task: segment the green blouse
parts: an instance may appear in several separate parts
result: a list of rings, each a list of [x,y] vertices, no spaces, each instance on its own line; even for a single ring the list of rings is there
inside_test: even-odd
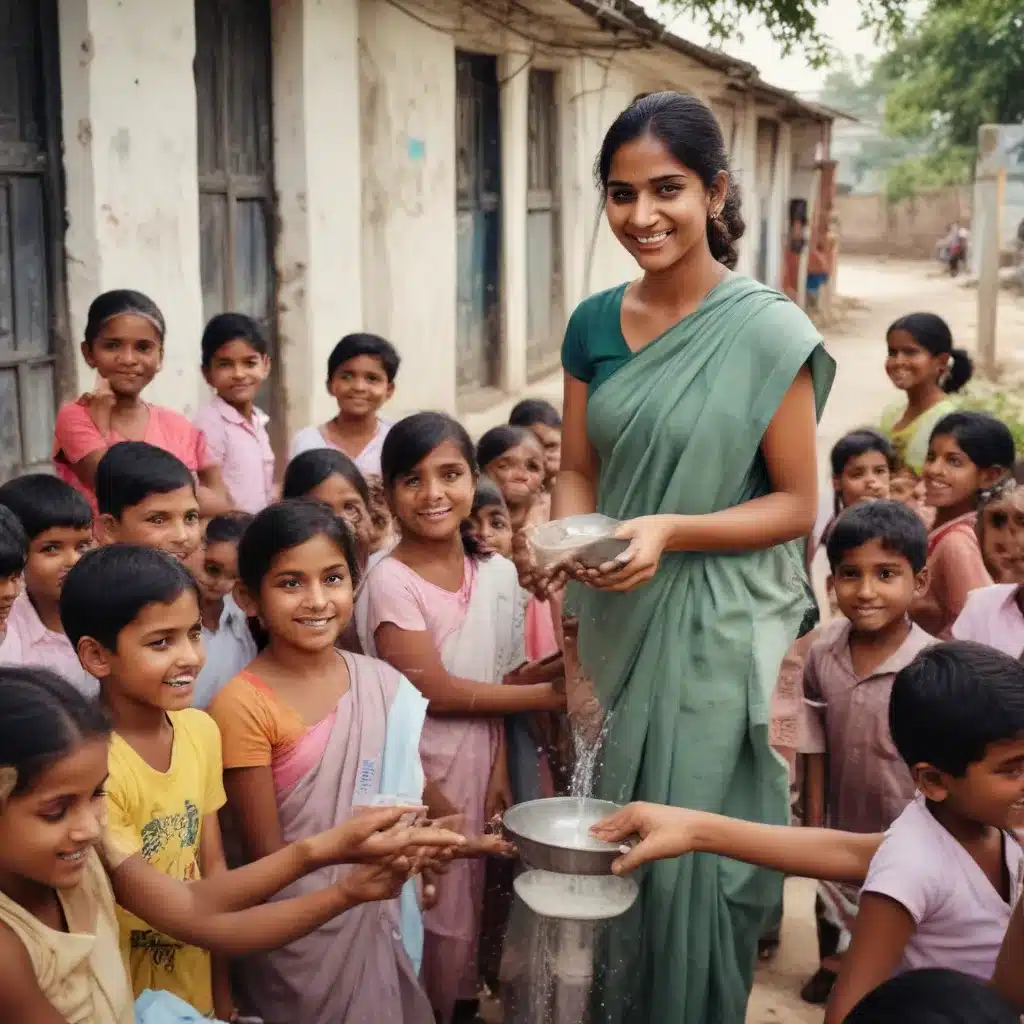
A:
[[[634,356],[627,344],[621,329],[621,306],[627,282],[595,294],[582,301],[573,312],[566,329],[562,349],[562,364],[565,371],[575,378],[588,384],[591,396],[601,384]]]

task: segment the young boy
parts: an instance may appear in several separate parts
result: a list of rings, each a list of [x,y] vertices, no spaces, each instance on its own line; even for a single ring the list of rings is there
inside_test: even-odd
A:
[[[190,706],[194,686],[204,663],[198,589],[186,567],[163,552],[130,545],[116,545],[91,552],[69,577],[59,605],[64,626],[84,667],[100,681],[101,696],[111,713],[115,728],[110,747],[106,794],[110,835],[123,850],[141,854],[155,867],[178,880],[191,881],[225,870],[217,813],[225,803],[219,731],[211,718]],[[151,930],[145,923],[119,907],[122,949],[137,997],[147,988],[170,990],[201,1013],[229,1021],[234,1011],[225,971],[213,987],[210,954]]]
[[[244,613],[231,596],[238,577],[238,543],[253,516],[238,512],[214,518],[207,524],[203,546],[195,557],[195,575],[201,595],[202,637],[206,662],[196,682],[192,706],[205,709],[216,694],[227,682],[242,671],[256,656],[257,650]]]
[[[561,455],[562,420],[555,407],[543,399],[526,399],[519,402],[512,410],[509,420],[510,425],[529,429],[539,440],[544,450],[546,475],[545,488],[550,490],[559,471]]]
[[[22,588],[23,574],[27,558],[28,542],[23,528],[17,516],[5,506],[0,505],[0,661],[3,657],[3,645],[7,629],[8,618],[12,607]]]
[[[820,725],[824,746],[807,753],[805,784],[805,824],[811,827],[829,826],[843,831],[873,833],[886,830],[914,797],[915,783],[889,737],[888,710],[894,676],[935,640],[910,621],[909,608],[927,589],[927,535],[923,523],[911,510],[895,502],[885,500],[852,506],[839,516],[826,545],[838,606],[845,618],[827,625],[809,649],[804,667],[803,694]],[[800,993],[807,1003],[821,1004],[826,1002],[839,970],[838,955],[844,950],[857,909],[857,887],[822,883],[817,900],[820,967]]]
[[[392,344],[373,334],[359,333],[345,336],[335,347],[328,360],[327,377],[327,390],[338,403],[338,416],[322,425],[304,428],[297,433],[292,444],[291,457],[312,449],[327,447],[336,448],[351,458],[367,479],[381,477],[380,458],[383,443],[391,424],[379,417],[379,410],[394,394],[395,380],[400,364],[400,356]]]
[[[61,625],[59,602],[62,586],[70,570],[94,543],[92,512],[86,499],[67,483],[50,474],[31,474],[15,478],[0,487],[0,501],[20,522],[28,543],[24,572],[25,590],[15,599],[7,617],[5,642],[0,650],[0,663],[49,668],[61,675],[87,696],[94,696],[99,688],[96,680],[84,671]]]
[[[206,326],[201,340],[202,370],[206,382],[217,393],[212,401],[198,413],[194,422],[205,437],[210,454],[219,466],[234,508],[254,515],[274,499],[274,455],[267,429],[269,416],[255,405],[257,393],[271,372],[267,342],[259,325],[250,317],[236,313],[225,313],[214,317]]]
[[[96,473],[96,493],[99,511],[99,538],[105,544],[120,543],[138,544],[163,550],[186,563],[200,547],[202,532],[199,506],[193,477],[185,465],[170,453],[143,442],[122,442],[111,447],[100,461]]]

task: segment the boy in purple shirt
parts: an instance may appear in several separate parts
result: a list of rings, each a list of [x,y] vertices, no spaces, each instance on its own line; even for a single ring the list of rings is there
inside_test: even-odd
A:
[[[198,413],[194,422],[205,437],[210,454],[220,467],[233,507],[254,515],[273,500],[275,463],[267,426],[270,417],[255,405],[257,395],[271,370],[267,342],[259,325],[250,317],[236,313],[224,313],[212,318],[205,328],[201,342],[202,370],[205,380],[216,393],[212,401]]]
[[[0,651],[0,663],[47,668],[58,673],[88,697],[98,693],[98,682],[82,668],[75,652],[62,627],[59,611],[59,599],[64,580],[70,570],[94,543],[92,511],[87,500],[70,485],[50,474],[30,474],[15,478],[0,487],[0,501],[20,522],[28,543],[24,572],[25,590],[13,601],[6,619],[6,635]]]

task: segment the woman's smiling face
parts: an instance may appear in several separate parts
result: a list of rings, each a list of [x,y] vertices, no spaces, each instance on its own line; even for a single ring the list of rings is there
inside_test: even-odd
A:
[[[723,204],[727,177],[723,174],[712,193],[707,190],[698,174],[680,162],[662,142],[650,133],[619,146],[611,161],[605,193],[605,207],[609,224],[617,239],[646,272],[656,272],[672,266],[691,253],[695,246],[705,245],[709,212]]]

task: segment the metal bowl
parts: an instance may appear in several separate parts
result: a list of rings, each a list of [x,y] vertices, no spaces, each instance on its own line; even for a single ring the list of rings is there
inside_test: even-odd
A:
[[[581,875],[611,875],[611,865],[621,854],[619,845],[598,840],[589,835],[590,827],[621,808],[612,802],[590,798],[556,797],[523,802],[510,808],[503,816],[503,828],[515,844],[524,863],[530,867],[557,873]]]
[[[530,543],[540,564],[548,568],[561,562],[576,561],[588,568],[597,568],[621,555],[630,545],[629,540],[617,539],[612,536],[620,525],[618,521],[597,513],[588,513],[551,521],[535,528],[530,537]]]

